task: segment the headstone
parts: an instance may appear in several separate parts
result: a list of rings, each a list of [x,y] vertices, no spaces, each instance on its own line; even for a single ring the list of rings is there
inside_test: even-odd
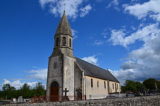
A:
[[[21,97],[20,95],[18,98],[18,103],[20,103],[24,102],[23,99],[22,95]]]
[[[27,102],[31,102],[31,100],[29,99],[25,99],[22,101]]]
[[[17,102],[16,98],[14,98],[12,99],[13,103],[16,103]]]

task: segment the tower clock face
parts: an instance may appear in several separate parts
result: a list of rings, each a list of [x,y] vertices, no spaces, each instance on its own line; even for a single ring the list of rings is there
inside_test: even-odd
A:
[[[54,69],[58,68],[57,67],[57,63],[55,61],[53,65]]]

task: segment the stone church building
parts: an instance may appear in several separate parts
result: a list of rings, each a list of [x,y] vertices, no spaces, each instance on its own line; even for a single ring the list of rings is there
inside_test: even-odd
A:
[[[58,27],[54,37],[55,43],[53,52],[49,58],[48,68],[47,87],[47,91],[46,95],[48,101],[63,101],[64,99],[71,100],[79,100],[92,99],[96,99],[105,98],[108,94],[120,92],[120,84],[118,80],[107,70],[103,69],[99,67],[74,56],[73,53],[73,38],[72,34],[71,29],[66,16],[64,11],[64,13]]]

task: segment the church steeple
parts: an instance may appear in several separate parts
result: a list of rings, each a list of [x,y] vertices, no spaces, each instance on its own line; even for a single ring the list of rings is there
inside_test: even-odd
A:
[[[55,41],[54,50],[52,55],[55,56],[62,54],[69,56],[71,56],[72,58],[73,54],[72,45],[72,41],[73,37],[72,39],[72,34],[70,26],[66,15],[65,10],[63,14],[63,15],[60,21],[55,34],[54,39]]]
[[[60,22],[56,32],[56,36],[57,35],[61,34],[68,35],[72,36],[72,34],[70,26],[66,15],[65,10],[64,12]]]

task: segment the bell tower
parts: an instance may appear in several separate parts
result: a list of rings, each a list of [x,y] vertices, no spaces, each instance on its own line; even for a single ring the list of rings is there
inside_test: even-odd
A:
[[[71,29],[68,21],[65,12],[64,12],[59,24],[56,31],[54,36],[54,40],[55,42],[53,51],[50,57],[49,58],[48,66],[47,85],[47,89],[46,96],[48,101],[62,101],[64,96],[65,96],[64,90],[66,89],[68,90],[67,95],[68,96],[70,100],[74,100],[74,69],[75,59],[73,55],[72,42],[73,39]]]
[[[67,19],[67,17],[65,13],[65,10],[63,14],[63,15],[56,31],[54,38],[55,43],[54,45],[54,49],[52,55],[53,56],[58,56],[60,52],[61,53],[63,54],[63,55],[72,57],[73,55],[72,45],[72,41],[73,37],[72,38],[72,33],[69,23]]]

